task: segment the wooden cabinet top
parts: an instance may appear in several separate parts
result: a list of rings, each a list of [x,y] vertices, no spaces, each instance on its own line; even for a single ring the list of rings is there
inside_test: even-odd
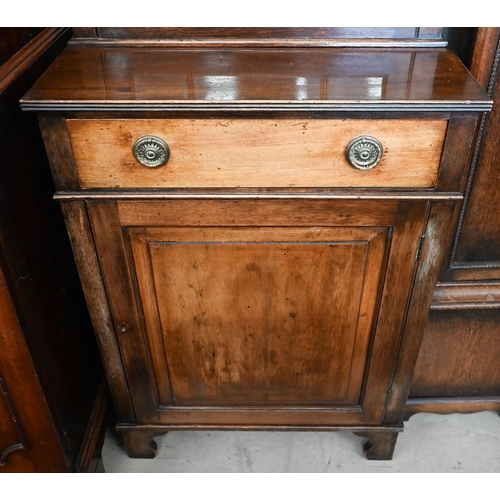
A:
[[[70,111],[127,111],[198,110],[227,111],[231,110],[384,111],[488,111],[491,107],[491,101],[451,50],[444,48],[258,48],[248,49],[133,47],[69,46],[20,102],[25,110]]]

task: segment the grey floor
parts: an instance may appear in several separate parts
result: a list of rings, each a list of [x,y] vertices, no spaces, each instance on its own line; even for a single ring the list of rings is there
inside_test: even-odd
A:
[[[368,461],[362,455],[362,438],[347,432],[262,432],[210,431],[172,432],[157,438],[158,452],[156,459],[129,459],[118,437],[111,429],[107,432],[103,452],[103,463],[107,473],[184,472],[198,473],[233,472],[269,472],[273,473],[290,472],[330,472],[500,472],[500,417],[494,411],[467,415],[439,415],[422,413],[414,416],[405,424],[405,431],[399,436],[393,461]]]

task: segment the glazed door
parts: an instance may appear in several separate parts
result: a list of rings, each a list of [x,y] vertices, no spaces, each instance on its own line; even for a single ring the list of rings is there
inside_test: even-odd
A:
[[[405,201],[285,200],[239,200],[207,200],[90,202],[88,206],[103,274],[139,424],[158,423],[176,426],[326,426],[376,424],[381,422],[415,266],[415,257],[425,218],[426,203]]]

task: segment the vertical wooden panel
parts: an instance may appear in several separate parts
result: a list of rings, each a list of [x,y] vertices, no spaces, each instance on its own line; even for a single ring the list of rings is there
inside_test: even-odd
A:
[[[96,248],[106,293],[110,297],[109,306],[113,323],[113,329],[116,333],[127,375],[133,382],[128,386],[137,418],[141,422],[147,421],[156,422],[156,409],[158,405],[158,397],[153,380],[152,370],[149,364],[149,354],[143,338],[142,324],[137,307],[135,290],[131,275],[130,262],[123,238],[122,230],[115,201],[107,203],[87,203]],[[120,401],[124,402],[129,392],[124,392],[117,395]],[[102,303],[100,307],[108,314],[107,301]],[[113,361],[117,361],[117,352]]]
[[[0,347],[0,361],[15,360],[12,367],[1,369],[8,390],[18,413],[27,404],[32,415],[29,419],[19,418],[29,436],[26,453],[36,470],[64,472],[74,470],[91,416],[103,371],[60,208],[53,199],[54,185],[35,113],[21,112],[19,101],[66,46],[71,32],[65,28],[45,28],[0,66],[0,264],[17,317],[16,334],[20,338],[9,347]],[[25,366],[24,357],[30,359],[36,376],[16,369]],[[24,28],[3,28],[12,32],[25,32]],[[35,387],[41,400],[33,402]],[[2,327],[8,320],[2,316]]]
[[[478,27],[476,36],[470,69],[471,73],[484,90],[487,91],[490,79],[492,67],[494,66],[496,51],[500,34],[500,28],[496,27],[496,28]]]
[[[426,322],[446,243],[449,235],[454,206],[453,202],[434,202],[431,206],[419,263],[413,287],[414,291],[411,300],[399,350],[384,422],[388,424],[401,422],[410,388],[414,364],[416,360]]]
[[[5,423],[1,425],[2,431],[8,431],[12,442],[1,440],[2,444],[22,444],[24,449],[14,451],[4,458],[6,464],[1,470],[7,472],[26,472],[30,471],[45,472],[56,472],[69,471],[69,467],[59,443],[59,438],[42,389],[11,298],[3,274],[0,270],[0,344],[0,373],[3,378],[1,390],[9,392],[4,397],[4,402],[9,402],[8,417],[11,421],[16,420],[16,424],[5,430]]]
[[[108,302],[101,276],[101,272],[95,249],[92,233],[84,202],[69,202],[62,205],[68,231],[84,292],[101,353],[118,417],[122,420],[130,422],[135,422],[135,416],[129,394],[128,386],[114,330],[113,322],[110,315]]]
[[[398,212],[398,220],[395,226],[389,259],[387,266],[386,283],[381,302],[377,332],[373,346],[374,351],[382,352],[383,354],[373,358],[370,367],[377,375],[367,381],[365,397],[365,404],[373,400],[377,393],[377,387],[384,386],[389,389],[397,357],[401,337],[405,323],[407,307],[414,276],[415,261],[420,239],[427,213],[427,204],[422,202],[400,202]],[[383,402],[379,401],[373,403],[382,421],[385,413],[386,397]],[[411,370],[411,365],[402,365],[403,374]],[[429,273],[436,269],[428,269]]]
[[[500,149],[499,145],[500,129],[500,85],[496,79],[493,95],[494,104],[491,113],[487,116],[479,153],[478,161],[470,194],[467,200],[466,210],[461,229],[455,256],[455,261],[465,261],[472,263],[479,261],[500,261],[500,213],[493,208],[500,202],[500,178],[498,171],[500,164]]]
[[[385,240],[384,230],[358,229],[255,228],[231,230],[157,230],[149,235],[156,297],[144,297],[143,303],[157,302],[163,333],[163,343],[176,402],[250,403],[347,402],[358,405],[363,371],[351,366],[354,353],[361,346],[357,359],[366,359],[371,323],[357,322],[359,313],[373,317],[385,245],[375,244],[377,256],[368,255],[373,237]]]
[[[463,398],[500,396],[500,345],[498,338],[500,327],[500,309],[455,310],[445,311],[432,311],[424,336],[415,368],[414,377],[411,385],[410,398]]]

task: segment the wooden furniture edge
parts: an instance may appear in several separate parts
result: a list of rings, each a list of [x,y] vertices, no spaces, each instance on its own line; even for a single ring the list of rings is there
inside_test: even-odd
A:
[[[11,58],[0,67],[0,92],[4,91],[11,83],[15,80],[45,51],[60,37],[67,32],[70,28],[47,28],[31,40]]]
[[[468,177],[464,192],[464,199],[457,217],[455,234],[450,242],[450,248],[447,269],[442,271],[443,281],[478,280],[491,278],[487,271],[485,272],[480,269],[476,269],[473,262],[467,263],[463,267],[472,269],[460,269],[461,265],[456,260],[462,229],[465,219],[474,181],[476,170],[479,163],[482,147],[483,137],[486,128],[488,117],[488,113],[483,113],[476,126],[476,131],[471,151],[471,158]],[[491,99],[498,74],[500,55],[500,28],[478,28],[471,63],[470,73],[478,82],[481,87]],[[498,272],[495,278],[500,276]]]
[[[487,282],[481,281],[479,282],[438,283],[434,292],[433,300],[431,306],[431,310],[475,309],[483,309],[500,308],[500,282]]]
[[[397,423],[402,420],[408,395],[410,390],[413,371],[418,355],[428,317],[429,308],[444,252],[444,247],[448,238],[444,236],[452,230],[451,221],[454,211],[454,203],[446,202],[430,202],[428,219],[425,229],[421,255],[415,277],[407,315],[400,340],[399,350],[390,391],[388,395],[384,424],[388,425]]]
[[[2,320],[0,324],[0,348],[6,353],[17,350],[23,354],[16,357],[0,359],[0,371],[2,382],[0,389],[4,394],[4,398],[8,398],[9,408],[20,442],[4,450],[0,448],[0,463],[4,462],[8,467],[10,453],[28,451],[29,458],[36,472],[58,472],[67,470],[69,464],[56,443],[61,443],[61,436],[57,429],[47,404],[45,396],[15,308],[13,299],[2,269],[0,267],[0,316]],[[18,387],[11,387],[12,377],[21,378],[28,383],[21,393]],[[0,245],[0,257],[3,250]]]
[[[172,430],[250,430],[273,431],[340,431],[363,432],[404,432],[403,425],[377,426],[317,425],[267,425],[263,424],[249,425],[227,424],[228,425],[202,424],[187,424],[183,425],[177,424],[141,425],[118,424],[116,430],[121,432],[128,431],[143,431],[162,433]]]
[[[222,39],[201,38],[193,39],[166,39],[162,40],[152,39],[140,39],[98,38],[73,38],[69,43],[74,46],[89,46],[124,47],[189,47],[200,48],[204,47],[219,48],[282,48],[324,47],[355,48],[423,48],[448,47],[448,42],[444,39],[399,39],[395,40],[379,38],[367,39],[335,39],[331,38],[317,39],[290,39],[270,38],[265,40],[228,38]]]
[[[106,378],[103,377],[89,422],[85,435],[82,448],[76,462],[75,472],[80,473],[88,473],[99,472],[102,459],[101,454],[104,441],[108,413],[110,401],[110,393]]]
[[[128,385],[114,328],[114,323],[110,313],[106,292],[102,280],[99,262],[92,236],[92,231],[86,208],[85,202],[79,201],[61,204],[83,289],[89,311],[104,365],[115,407],[120,419],[131,422],[135,422],[135,412],[130,398]]]
[[[479,27],[477,31],[471,63],[470,71],[482,88],[487,92],[491,74],[491,69],[493,65],[500,32],[500,28],[496,27]]]
[[[404,416],[405,420],[418,413],[426,412],[439,414],[466,413],[474,413],[482,411],[493,411],[500,412],[500,397],[471,397],[469,398],[412,398],[408,399],[405,409]]]

